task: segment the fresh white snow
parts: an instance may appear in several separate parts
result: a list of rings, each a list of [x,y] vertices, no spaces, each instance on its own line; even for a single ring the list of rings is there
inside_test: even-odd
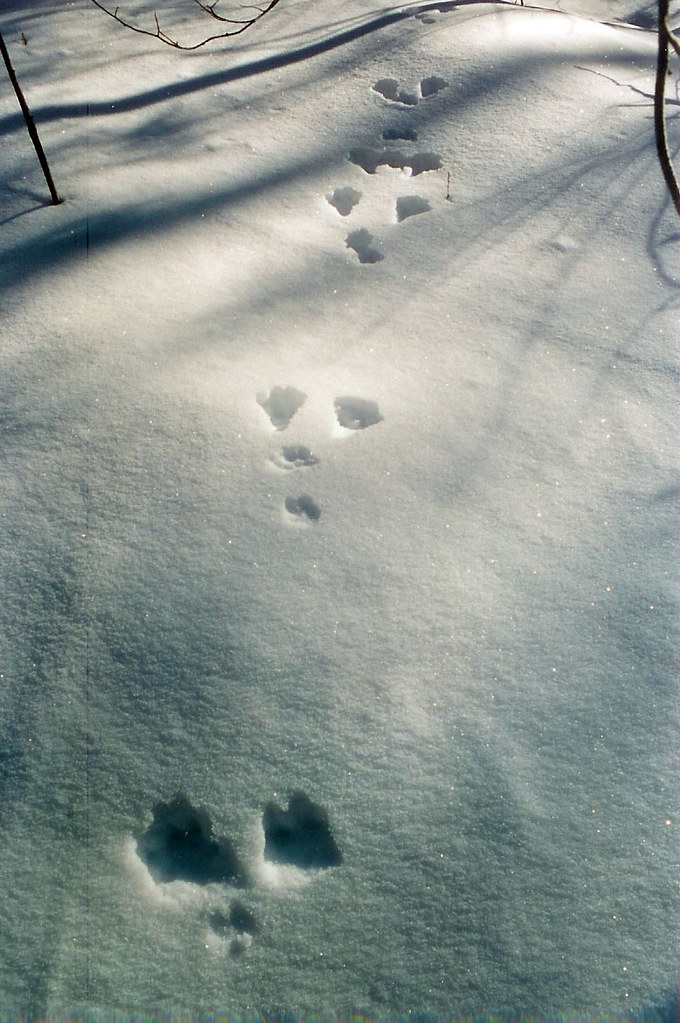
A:
[[[400,1017],[413,1013],[637,1014],[673,1019],[678,965],[678,279],[680,232],[656,160],[651,113],[656,34],[642,26],[608,24],[623,5],[563,1],[553,11],[497,4],[384,6],[376,0],[288,0],[237,40],[185,55],[123,30],[86,0],[5,2],[0,23],[65,203],[52,208],[9,84],[0,97],[2,626],[0,632],[0,1017],[251,1016],[277,1012]],[[230,881],[159,880],[140,847],[168,856],[163,829],[172,818],[195,824],[194,870],[235,857],[243,874]],[[186,20],[187,2],[156,5],[176,31],[202,32],[206,18]],[[319,835],[342,854],[318,867],[304,864]],[[152,24],[153,4],[127,4],[125,11]],[[677,108],[669,104],[669,136],[678,148]]]

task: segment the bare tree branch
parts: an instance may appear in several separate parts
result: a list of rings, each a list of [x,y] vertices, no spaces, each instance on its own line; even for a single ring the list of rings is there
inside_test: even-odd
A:
[[[221,16],[216,13],[215,8],[218,0],[214,0],[213,4],[205,3],[201,0],[193,0],[202,11],[218,21],[234,27],[207,37],[195,44],[184,44],[168,35],[161,27],[157,14],[154,11],[155,30],[143,28],[127,21],[119,15],[119,6],[111,10],[98,0],[90,0],[94,5],[121,25],[134,32],[154,38],[176,49],[190,51],[200,48],[213,41],[238,35],[250,28],[267,14],[278,4],[280,0],[270,0],[262,7],[244,7],[244,10],[252,10],[256,13],[243,19],[234,19]]]
[[[663,174],[677,213],[680,217],[680,188],[671,157],[668,141],[665,112],[665,92],[669,58],[669,47],[676,49],[677,41],[669,27],[669,0],[658,0],[658,11],[659,17],[657,67],[655,84],[654,105],[655,136],[658,156]]]
[[[37,130],[32,114],[19,83],[11,61],[10,56],[1,33],[0,34],[0,52],[23,114],[27,129],[40,163],[47,184],[49,189],[53,205],[61,204],[62,200],[57,191]]]
[[[200,0],[193,0],[199,8],[217,21],[226,22],[232,24],[250,24],[258,18],[240,20],[227,18],[216,13],[215,8],[219,0],[215,0],[212,4],[205,3]],[[263,16],[267,11],[255,5],[242,5],[244,10],[252,9],[259,12],[259,16]]]
[[[665,20],[665,28],[667,39],[670,44],[673,48],[678,56],[680,58],[680,39],[675,35],[670,26],[669,17],[667,16]]]

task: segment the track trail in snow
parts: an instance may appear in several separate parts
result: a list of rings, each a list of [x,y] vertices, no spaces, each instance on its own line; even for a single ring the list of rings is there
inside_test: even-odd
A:
[[[381,422],[383,418],[376,401],[359,396],[343,395],[336,398],[334,402],[335,428],[333,432],[334,436],[350,435],[354,431],[364,430]],[[278,432],[286,430],[307,399],[306,395],[291,385],[283,386],[277,385],[272,387],[268,393],[261,392],[256,395],[257,402],[266,413],[273,428]],[[304,492],[297,495],[288,495],[283,502],[286,523],[290,525],[307,525],[317,523],[321,517],[321,507],[310,494]],[[303,444],[288,444],[271,456],[271,462],[279,468],[286,470],[307,470],[319,464],[320,460],[310,447]]]
[[[394,171],[408,178],[414,178],[424,173],[443,169],[441,154],[413,148],[420,135],[416,128],[401,119],[385,125],[379,140],[353,146],[348,152],[347,159],[371,177],[384,172]],[[393,110],[398,111],[402,118],[422,102],[427,101],[448,88],[448,80],[438,75],[434,74],[421,78],[415,87],[404,86],[395,78],[381,78],[370,88]],[[362,265],[378,264],[384,260],[385,254],[382,243],[364,225],[350,230],[345,239],[345,246],[355,253]],[[393,223],[401,224],[406,219],[431,211],[432,207],[428,200],[417,194],[411,193],[396,197],[393,206]],[[328,202],[342,218],[349,218],[361,203],[363,192],[351,186],[338,186],[326,196]]]

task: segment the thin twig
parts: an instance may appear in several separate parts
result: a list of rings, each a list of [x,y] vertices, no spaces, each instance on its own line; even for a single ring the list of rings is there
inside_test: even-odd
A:
[[[680,39],[675,35],[670,26],[669,17],[667,16],[664,23],[667,39],[679,57],[680,57]]]
[[[119,15],[119,6],[112,10],[108,8],[99,0],[90,0],[94,5],[121,25],[134,32],[157,39],[173,48],[186,51],[192,51],[200,48],[213,41],[239,35],[259,21],[278,4],[280,0],[270,0],[263,8],[253,7],[258,13],[244,20],[231,19],[218,15],[214,10],[217,0],[212,4],[207,4],[199,0],[193,0],[203,11],[218,21],[235,26],[223,32],[209,36],[192,45],[184,44],[168,35],[161,27],[157,14],[154,11],[155,30],[147,29],[131,23],[127,21]]]
[[[215,19],[215,20],[231,24],[250,24],[253,19],[247,19],[243,20],[237,19],[233,19],[225,17],[216,13],[215,8],[218,0],[214,0],[212,4],[203,3],[202,0],[194,0],[194,2],[202,11]],[[253,5],[252,9],[259,11],[261,11],[261,8],[255,7]]]

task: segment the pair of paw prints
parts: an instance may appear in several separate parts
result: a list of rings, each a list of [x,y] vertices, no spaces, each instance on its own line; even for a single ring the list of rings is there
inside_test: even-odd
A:
[[[417,106],[421,100],[430,98],[448,87],[449,82],[438,76],[433,75],[424,78],[413,88],[404,87],[394,78],[383,78],[374,83],[373,90],[389,101],[405,106]]]
[[[418,142],[418,132],[413,126],[395,124],[386,127],[378,144],[353,147],[348,154],[348,160],[369,175],[375,175],[381,167],[399,170],[413,177],[443,168],[441,154],[429,151],[411,151],[407,144]],[[417,86],[410,90],[400,85],[398,80],[390,78],[381,79],[372,86],[373,90],[391,103],[403,107],[414,107],[448,87],[448,81],[438,76],[430,76],[420,80]],[[360,228],[349,233],[345,240],[347,248],[354,250],[361,264],[373,264],[384,260],[384,253],[380,244],[366,228]],[[326,196],[328,203],[343,217],[349,217],[362,198],[362,192],[350,186],[336,188]],[[428,200],[417,194],[399,196],[395,201],[395,221],[400,223],[411,217],[429,212],[432,208]]]
[[[261,392],[256,395],[256,400],[268,417],[276,432],[284,431],[305,402],[308,395],[292,386],[275,386],[268,392]],[[334,404],[335,417],[339,426],[347,430],[362,430],[381,422],[383,418],[376,402],[364,398],[344,395],[335,399]],[[296,496],[289,495],[284,501],[284,510],[291,523],[313,524],[318,522],[321,516],[321,508],[309,493],[302,493]],[[311,449],[303,445],[283,445],[280,451],[272,459],[279,468],[290,470],[306,470],[319,464],[320,459]]]
[[[385,257],[382,249],[368,230],[363,227],[348,233],[345,245],[356,253],[360,263],[374,263],[379,262]],[[395,202],[395,220],[399,223],[410,217],[430,211],[432,207],[426,199],[416,195],[398,197]],[[361,192],[351,187],[341,187],[336,189],[327,196],[327,201],[344,217],[348,216],[361,199]]]
[[[157,885],[179,880],[199,885],[220,883],[246,890],[252,885],[249,872],[241,862],[233,844],[228,838],[214,836],[211,819],[205,809],[193,806],[187,797],[179,793],[169,803],[159,802],[152,807],[153,821],[146,830],[137,836],[137,852]],[[264,860],[279,865],[293,866],[301,870],[316,870],[339,866],[343,857],[331,831],[327,812],[300,790],[290,796],[287,810],[272,802],[268,803],[262,815],[262,827],[264,834]],[[258,929],[258,921],[241,899],[232,902],[228,910],[216,908],[208,912],[208,925],[215,934],[227,941],[230,955],[240,955],[250,946]]]

